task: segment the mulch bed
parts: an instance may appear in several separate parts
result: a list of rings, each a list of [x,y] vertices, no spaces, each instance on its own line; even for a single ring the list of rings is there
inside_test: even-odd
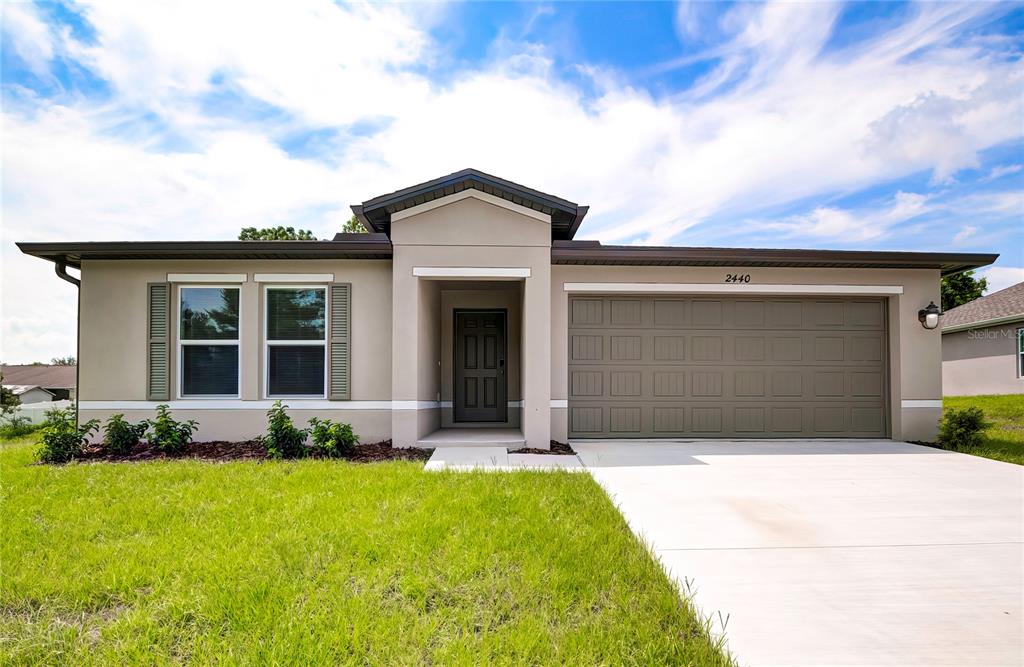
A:
[[[256,440],[238,442],[218,441],[189,443],[181,454],[167,455],[147,443],[140,443],[130,454],[118,455],[107,452],[101,445],[90,445],[75,459],[84,462],[134,462],[169,459],[195,459],[211,461],[263,460],[269,459],[266,447]],[[428,460],[433,450],[417,448],[393,448],[390,440],[380,442],[357,445],[351,453],[336,459],[359,463],[366,463],[395,460],[424,461]]]
[[[524,448],[516,450],[509,450],[509,453],[520,454],[564,455],[576,455],[570,445],[552,440],[550,442],[550,450],[534,448]]]

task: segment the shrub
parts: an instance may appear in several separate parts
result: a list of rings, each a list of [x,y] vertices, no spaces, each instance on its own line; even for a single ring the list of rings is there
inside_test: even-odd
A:
[[[17,438],[30,434],[41,428],[43,425],[32,424],[28,417],[20,416],[11,416],[0,422],[0,438],[10,439]]]
[[[307,430],[297,428],[286,411],[287,406],[283,406],[279,399],[268,412],[268,433],[259,439],[267,447],[268,453],[272,458],[301,458],[308,453],[305,443],[308,434]]]
[[[134,425],[124,419],[124,414],[114,414],[106,421],[104,433],[104,442],[107,450],[115,454],[128,454],[134,449],[149,427],[149,421],[143,421]]]
[[[48,463],[63,463],[69,461],[80,453],[90,434],[98,430],[100,424],[99,420],[94,419],[80,425],[76,424],[74,411],[69,409],[65,410],[54,409],[47,412],[47,421],[43,429],[42,442],[38,454],[41,460]]]
[[[180,453],[190,441],[192,436],[198,425],[198,421],[192,420],[178,422],[171,417],[168,405],[157,405],[157,417],[149,423],[151,430],[147,437],[148,441],[158,449],[167,454],[173,454]]]
[[[324,420],[315,417],[309,420],[310,428],[310,434],[312,442],[311,453],[316,456],[333,457],[348,453],[358,441],[358,436],[354,433],[350,424],[346,423],[335,423],[328,419]]]
[[[939,426],[939,441],[946,447],[959,450],[967,450],[975,448],[982,444],[982,432],[987,426],[983,411],[975,406],[962,409],[950,409],[944,410]]]

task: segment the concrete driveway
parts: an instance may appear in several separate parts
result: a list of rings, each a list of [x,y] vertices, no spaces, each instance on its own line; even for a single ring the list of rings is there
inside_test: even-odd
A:
[[[723,624],[728,647],[743,665],[1019,665],[1024,663],[1024,581],[1024,467],[892,441],[572,442],[580,460],[617,503],[633,530],[649,543],[667,570],[720,632]]]

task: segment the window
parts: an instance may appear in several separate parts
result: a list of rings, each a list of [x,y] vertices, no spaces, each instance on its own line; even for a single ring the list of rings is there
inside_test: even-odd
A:
[[[326,381],[326,287],[267,287],[265,302],[265,343],[266,395],[271,398],[293,396],[324,397]]]
[[[1022,328],[1017,330],[1017,362],[1018,378],[1024,378],[1024,328]]]
[[[239,394],[239,287],[180,287],[179,292],[179,396],[184,397],[224,397],[237,398]]]

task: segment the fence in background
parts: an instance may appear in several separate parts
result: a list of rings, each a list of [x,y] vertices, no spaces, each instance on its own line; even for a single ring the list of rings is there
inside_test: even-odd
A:
[[[55,408],[58,409],[73,408],[74,404],[71,400],[62,400],[59,401],[23,404],[16,409],[15,416],[20,417],[27,417],[32,424],[40,424],[45,421],[45,412]]]

